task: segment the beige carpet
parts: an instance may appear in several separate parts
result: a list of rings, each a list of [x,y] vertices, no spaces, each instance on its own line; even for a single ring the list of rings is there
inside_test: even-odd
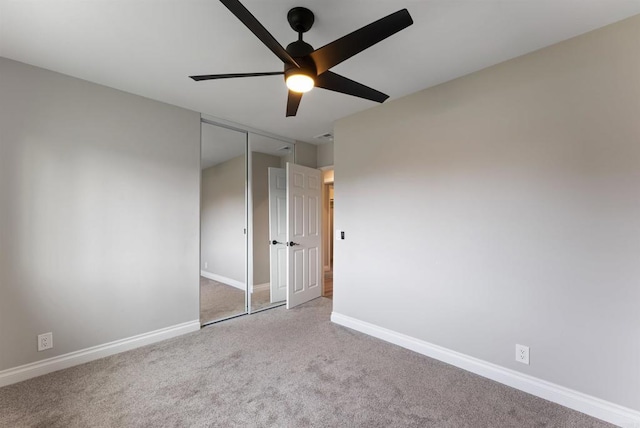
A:
[[[226,284],[203,277],[200,277],[200,319],[202,324],[239,315],[246,313],[245,306],[245,295],[244,291]],[[270,289],[255,291],[252,295],[252,310],[255,311],[271,306],[270,299]]]
[[[0,389],[0,427],[45,427],[49,428],[102,427],[366,427],[500,428],[507,427],[605,428],[610,425],[579,413],[407,350],[331,323],[332,300],[320,298],[290,310],[282,307],[214,324],[197,332],[64,370]]]

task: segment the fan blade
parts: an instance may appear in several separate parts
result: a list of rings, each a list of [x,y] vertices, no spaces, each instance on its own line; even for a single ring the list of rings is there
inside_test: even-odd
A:
[[[228,8],[246,27],[250,30],[277,56],[285,63],[299,68],[299,65],[291,56],[266,29],[238,0],[220,0],[222,4]]]
[[[414,23],[407,9],[403,9],[359,29],[316,50],[310,54],[315,63],[317,69],[317,73],[320,74],[351,57],[409,26]]]
[[[286,113],[286,117],[296,116],[297,111],[303,94],[289,90],[288,93],[287,108]]]
[[[195,81],[209,80],[220,79],[232,78],[247,77],[268,76],[275,75],[283,75],[285,72],[260,72],[256,73],[242,73],[222,74],[204,75],[188,76]]]
[[[326,71],[315,79],[315,86],[321,88],[346,94],[374,101],[381,103],[390,97],[389,96],[374,89],[347,78],[330,71]]]

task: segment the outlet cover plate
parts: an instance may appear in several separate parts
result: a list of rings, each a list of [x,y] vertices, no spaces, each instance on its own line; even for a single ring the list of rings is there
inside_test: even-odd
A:
[[[516,344],[516,361],[529,365],[529,347],[524,345]]]
[[[38,335],[38,352],[53,348],[53,343],[52,332],[42,334]]]

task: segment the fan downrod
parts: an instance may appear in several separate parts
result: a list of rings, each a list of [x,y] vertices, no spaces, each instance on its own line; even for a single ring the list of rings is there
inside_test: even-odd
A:
[[[295,7],[288,11],[287,19],[292,29],[299,34],[304,33],[310,30],[314,22],[314,14],[309,9],[302,7]]]

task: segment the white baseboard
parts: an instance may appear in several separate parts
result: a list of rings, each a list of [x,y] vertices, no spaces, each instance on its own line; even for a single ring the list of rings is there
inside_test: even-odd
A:
[[[201,270],[201,276],[216,281],[220,282],[224,284],[229,285],[244,291],[246,290],[246,283],[242,282],[216,274],[207,271]]]
[[[49,373],[81,364],[126,351],[157,342],[199,330],[201,328],[199,319],[123,339],[92,347],[5,370],[0,371],[0,387],[5,386]]]
[[[270,288],[270,284],[268,281],[267,283],[257,284],[258,285],[253,285],[253,292],[267,290]]]
[[[583,413],[616,425],[627,428],[640,428],[640,412],[558,385],[488,362],[418,339],[347,316],[333,312],[330,320],[335,323],[397,345],[509,386]]]

